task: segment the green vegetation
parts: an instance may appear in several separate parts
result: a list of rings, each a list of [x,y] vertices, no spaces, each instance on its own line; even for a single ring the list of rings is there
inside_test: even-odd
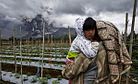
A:
[[[48,84],[48,78],[46,77],[41,77],[39,78],[40,84]]]
[[[60,84],[59,80],[54,80],[53,79],[52,84]]]
[[[44,58],[49,58],[49,60],[44,60],[44,63],[53,64],[57,66],[61,66],[65,63],[63,62],[59,62],[50,60],[53,58],[57,59],[60,58],[65,58],[68,52],[69,48],[70,44],[69,46],[68,40],[67,42],[60,40],[55,40],[57,41],[53,43],[47,42],[49,41],[45,42]],[[25,57],[25,56],[29,58],[27,58],[23,58],[23,61],[28,62],[38,62],[42,60],[38,60],[30,59],[30,58],[39,57],[43,56],[42,55],[42,40],[38,41],[32,40],[34,41],[28,41],[28,43],[25,42],[27,41],[23,41],[22,50],[22,56]],[[19,41],[17,41],[16,44],[15,48],[15,52],[13,51],[13,47],[12,43],[11,45],[3,45],[1,46],[1,50],[0,55],[5,56],[5,57],[0,57],[2,58],[1,60],[9,61],[12,60],[14,61],[15,60],[14,55],[16,56],[20,56],[20,50]],[[138,34],[137,37],[134,39],[133,50],[132,62],[133,61],[132,67],[130,72],[131,72],[130,76],[131,75],[133,80],[138,80]],[[58,80],[54,80],[53,79],[52,84],[58,84],[60,79],[62,78],[60,74],[58,77]],[[51,75],[50,74],[46,74],[46,78],[49,79],[51,78]],[[129,51],[129,38],[128,36],[127,43],[127,47]],[[37,80],[35,77],[33,80],[32,78],[32,83],[37,81]],[[20,62],[21,59],[20,58],[16,58],[16,61],[19,62]],[[44,79],[38,79],[42,82],[46,82],[42,80]],[[14,56],[12,57],[6,57],[7,56]],[[7,43],[11,43],[9,42],[7,41]],[[17,77],[18,79],[18,74]]]
[[[132,67],[130,73],[132,81],[133,81],[132,84],[137,84],[138,82],[138,34],[134,34],[133,46],[132,50],[133,48],[132,53],[132,63],[133,61]],[[127,39],[127,47],[129,51],[129,49],[130,36],[130,34]]]

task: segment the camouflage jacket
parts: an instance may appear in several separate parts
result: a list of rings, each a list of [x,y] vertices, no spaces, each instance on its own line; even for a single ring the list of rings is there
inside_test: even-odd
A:
[[[107,58],[108,62],[108,65],[110,73],[110,76],[112,83],[120,82],[122,80],[121,77],[123,78],[122,75],[126,73],[130,69],[132,62],[127,50],[127,49],[120,34],[118,30],[112,23],[103,21],[97,21],[97,24],[98,34],[102,40],[103,43],[106,50],[107,55],[108,59]]]

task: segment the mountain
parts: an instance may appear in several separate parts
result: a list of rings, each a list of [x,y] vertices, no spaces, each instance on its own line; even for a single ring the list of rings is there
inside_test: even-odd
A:
[[[57,27],[55,28],[49,28],[48,32],[45,32],[45,38],[48,38],[49,35],[51,35],[55,38],[63,38],[67,36],[68,36],[69,30],[68,28],[62,27]],[[27,39],[29,37],[35,39],[42,38],[43,34],[44,33],[42,33],[38,30],[34,32],[32,32],[32,35],[27,35],[22,38]],[[71,36],[75,36],[76,35],[75,30],[74,28],[70,28]],[[29,34],[30,34],[30,33],[29,32]]]
[[[60,28],[56,28],[59,29],[57,31],[52,33],[53,36],[59,38],[66,36],[68,36],[69,30],[68,28],[62,28],[64,27]],[[75,29],[74,28],[70,28],[70,30],[71,36],[75,36],[76,34]]]
[[[34,38],[32,39],[42,38],[43,32],[43,27],[45,30],[45,38],[49,37],[48,36],[48,35],[52,35],[55,38],[63,38],[68,36],[69,29],[64,27],[55,27],[53,24],[55,23],[49,23],[49,21],[44,19],[42,15],[41,14],[37,14],[39,15],[35,15],[37,16],[33,18],[22,18],[19,22],[17,19],[6,17],[7,16],[3,17],[4,16],[0,15],[0,25],[1,37],[5,39],[8,39],[13,37],[14,34],[14,37],[18,39],[22,37],[24,39],[25,39]],[[71,35],[74,36],[76,35],[75,30],[74,28],[70,28]]]

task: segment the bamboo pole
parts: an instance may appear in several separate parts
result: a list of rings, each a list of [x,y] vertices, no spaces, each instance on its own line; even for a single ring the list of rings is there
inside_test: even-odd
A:
[[[0,80],[2,80],[2,71],[1,73],[2,69],[1,62],[2,60],[0,56]],[[0,53],[2,48],[1,35],[1,29],[0,31]]]
[[[50,34],[47,34],[48,38],[47,44],[48,43],[50,43]]]
[[[41,68],[41,79],[43,76],[43,59],[44,55],[45,43],[45,35],[44,37],[45,33],[45,25],[43,21],[43,37],[42,50],[42,57],[41,61],[42,59]]]
[[[133,13],[132,23],[130,37],[130,43],[129,52],[131,58],[132,56],[132,52],[133,40],[133,36],[134,30],[135,20],[136,12],[137,0],[134,0],[134,4]],[[129,84],[129,78],[127,76],[126,83],[127,84]],[[129,76],[130,70],[127,75]]]
[[[33,45],[34,46],[33,42],[33,38],[31,38],[31,48],[29,50],[30,54],[29,55],[29,67],[31,63],[31,56],[33,52],[32,53],[33,49]]]
[[[51,33],[51,40],[50,47],[48,48],[50,48],[49,52],[53,52],[53,44],[54,46],[53,41],[53,35]],[[51,68],[52,57],[49,57],[49,65]]]
[[[70,27],[68,25],[69,34],[68,32],[69,38],[69,43],[71,46],[71,38]]]
[[[51,33],[51,43],[53,46],[53,35]]]
[[[128,22],[128,13],[126,13],[125,25],[125,29],[124,40],[124,41],[126,45],[127,38],[127,34]]]
[[[21,74],[21,84],[23,84],[23,80],[22,73],[22,37],[21,33],[22,31],[20,26],[20,37],[21,35],[20,40],[20,52],[21,62],[21,66],[20,70]]]
[[[26,43],[27,47],[26,46],[27,50],[27,54],[30,58],[29,51],[30,50],[29,43],[29,38],[27,38],[27,45]],[[28,59],[28,61],[29,61],[29,60]]]
[[[17,73],[17,62],[16,64],[17,61],[15,51],[15,46],[16,48],[15,43],[15,27],[13,30],[13,51],[14,59],[15,69],[15,73]]]
[[[40,52],[41,50],[40,49],[41,39],[39,40],[38,38],[37,48],[38,46],[37,50],[38,48],[37,52],[38,51],[37,55],[39,56],[37,57],[41,58],[40,55],[41,57]],[[38,65],[37,69],[36,76],[40,76],[40,66],[41,65]],[[38,64],[39,63],[40,64],[40,63],[41,62],[39,58]]]
[[[136,10],[137,0],[135,0],[134,3],[133,15],[132,22],[131,30],[130,37],[130,44],[129,51],[131,58],[132,56],[132,52],[133,40],[134,28],[135,22]]]

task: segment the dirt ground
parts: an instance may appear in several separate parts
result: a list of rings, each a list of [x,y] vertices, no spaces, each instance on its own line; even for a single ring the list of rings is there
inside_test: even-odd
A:
[[[43,70],[44,76],[50,75],[52,78],[61,76],[61,70],[57,70],[44,68]],[[22,66],[23,71],[23,74],[31,75],[35,75],[37,72],[37,67],[29,66]],[[10,64],[2,63],[2,69],[3,71],[12,72],[16,72],[14,71],[15,69],[14,70],[15,66],[14,64]],[[20,73],[20,68],[21,70],[20,66],[21,67],[20,65],[17,65],[17,72]],[[41,67],[39,71],[41,72]],[[0,84],[1,84],[1,83],[0,82]]]

